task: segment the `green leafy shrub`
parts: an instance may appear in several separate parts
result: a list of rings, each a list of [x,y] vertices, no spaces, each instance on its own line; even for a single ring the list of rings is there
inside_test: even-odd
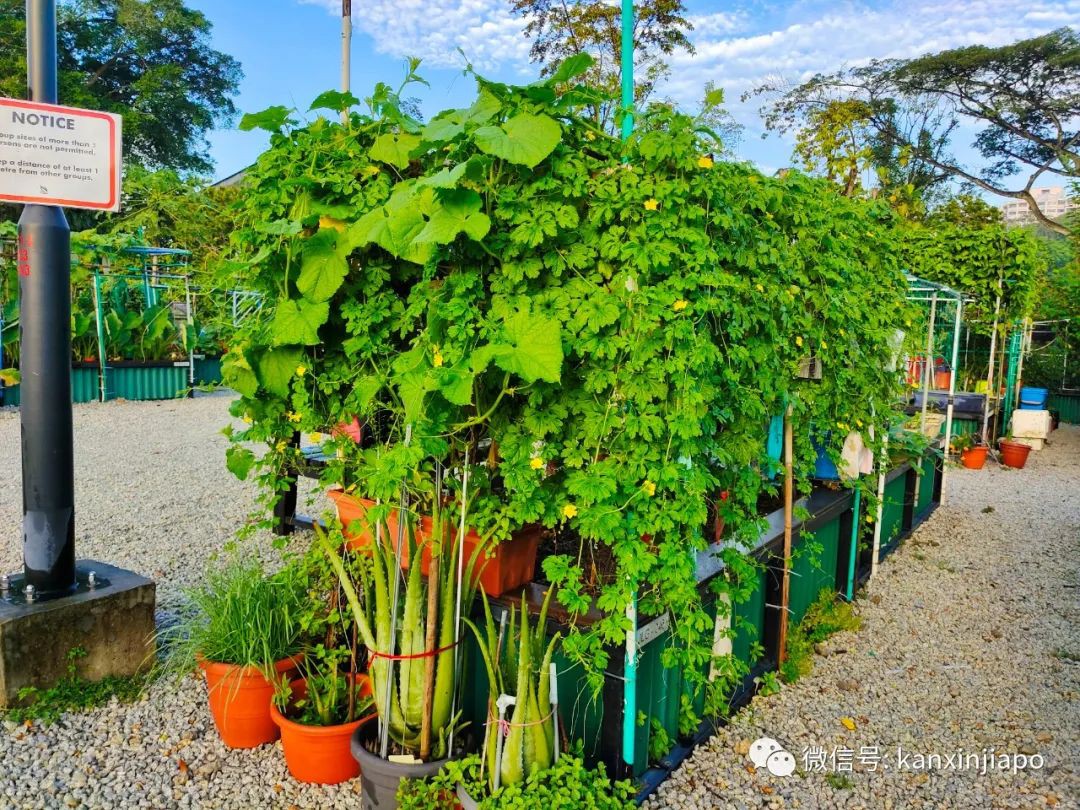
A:
[[[519,526],[536,521],[558,533],[565,552],[546,558],[543,570],[572,619],[596,607],[601,620],[570,631],[562,650],[600,688],[612,645],[623,642],[632,599],[644,619],[671,611],[680,617],[663,661],[704,684],[711,659],[713,624],[697,587],[695,555],[710,548],[703,531],[710,501],[726,489],[729,538],[718,551],[737,570],[744,542],[756,533],[762,481],[768,420],[790,402],[796,422],[796,468],[802,490],[808,490],[818,440],[837,456],[847,429],[885,434],[884,417],[899,390],[899,377],[881,363],[905,314],[905,281],[897,263],[893,215],[885,204],[842,198],[821,181],[794,172],[767,178],[746,165],[713,162],[720,145],[692,118],[659,104],[641,112],[638,132],[625,144],[597,129],[584,113],[597,91],[574,83],[589,61],[577,56],[548,79],[522,88],[477,78],[478,97],[470,107],[442,112],[424,125],[403,112],[398,91],[381,84],[345,124],[321,117],[303,125],[283,106],[245,117],[244,126],[269,129],[272,144],[248,174],[235,236],[237,285],[265,295],[264,317],[251,321],[224,362],[226,382],[242,394],[233,410],[251,424],[233,435],[229,466],[244,476],[256,468],[268,504],[277,498],[287,471],[301,460],[290,440],[296,431],[320,431],[358,416],[368,428],[366,446],[335,438],[321,481],[395,504],[404,480],[414,510],[432,510],[427,470],[470,468],[470,519],[484,538],[499,543]],[[801,361],[812,353],[827,369],[820,383],[794,379]],[[332,91],[318,98],[312,108],[357,110],[359,101]],[[714,588],[737,599],[750,591],[738,576],[714,579]],[[257,461],[245,442],[265,443],[270,450]]]
[[[794,683],[812,671],[813,665],[814,646],[840,631],[857,631],[861,626],[861,618],[854,611],[852,604],[839,598],[830,589],[823,589],[816,600],[809,607],[798,625],[790,629],[788,634],[785,660],[780,669],[780,678],[786,683]]]
[[[586,769],[579,755],[564,755],[549,768],[530,775],[523,780],[488,793],[479,756],[449,762],[438,775],[427,780],[404,780],[399,787],[397,798],[401,810],[451,810],[458,807],[456,792],[459,784],[463,785],[482,810],[607,810],[631,810],[636,807],[633,785],[625,781],[609,781],[601,764],[595,769]]]

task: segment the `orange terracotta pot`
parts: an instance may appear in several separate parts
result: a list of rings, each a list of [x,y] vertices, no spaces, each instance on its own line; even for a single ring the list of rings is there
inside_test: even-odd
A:
[[[505,542],[489,544],[479,553],[474,571],[474,582],[479,584],[489,596],[497,597],[532,580],[540,541],[544,531],[539,525],[530,525],[512,533],[511,538]],[[375,501],[350,495],[340,490],[331,490],[328,494],[334,502],[343,527],[347,546],[351,550],[359,550],[369,547],[373,541],[374,529],[367,519],[368,510],[375,506]],[[424,543],[421,554],[421,572],[427,576],[431,558],[431,545],[425,542],[433,533],[433,519],[429,516],[423,516],[416,531],[416,543]],[[464,556],[467,565],[483,542],[482,538],[470,528],[465,535]],[[398,524],[397,515],[393,511],[387,521],[390,543],[396,543]],[[409,566],[408,548],[403,545],[400,560],[401,567],[407,570]]]
[[[374,711],[350,723],[331,726],[317,726],[298,723],[281,713],[276,706],[271,705],[271,718],[280,730],[282,746],[287,766],[292,776],[299,781],[323,784],[336,784],[357,777],[360,772],[360,765],[351,753],[350,740],[356,729],[377,717]],[[298,699],[306,694],[306,680],[298,679],[291,682],[293,696]],[[366,696],[373,692],[367,675],[356,675],[356,681],[360,686],[360,694]]]
[[[1018,469],[1024,468],[1031,449],[1028,445],[1019,442],[1015,442],[1002,439],[999,443],[1001,461],[1003,465]]]
[[[274,687],[257,667],[200,661],[199,666],[205,673],[208,689],[209,706],[220,737],[227,746],[233,748],[251,748],[272,742],[278,738],[279,730],[271,718],[271,709]],[[290,677],[295,673],[299,658],[291,657],[275,662],[274,671],[278,677]]]
[[[964,467],[970,469],[978,470],[983,468],[987,457],[988,448],[984,446],[976,446],[961,451],[961,462]]]

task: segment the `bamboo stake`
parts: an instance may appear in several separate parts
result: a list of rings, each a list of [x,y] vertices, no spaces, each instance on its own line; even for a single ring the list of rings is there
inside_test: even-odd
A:
[[[790,403],[786,407],[784,418],[784,466],[785,470],[784,487],[784,529],[782,586],[780,606],[781,613],[780,620],[778,663],[782,664],[786,658],[786,642],[787,638],[790,582],[790,567],[792,548],[793,475],[793,428],[792,423],[793,409]]]
[[[454,640],[453,661],[454,673],[451,708],[451,726],[448,737],[447,748],[447,755],[452,757],[455,728],[454,719],[456,715],[461,669],[460,644],[462,621],[463,578],[464,572],[464,551],[466,532],[466,518],[470,457],[469,448],[466,446],[462,479],[461,507],[457,547],[457,559],[455,605]]]

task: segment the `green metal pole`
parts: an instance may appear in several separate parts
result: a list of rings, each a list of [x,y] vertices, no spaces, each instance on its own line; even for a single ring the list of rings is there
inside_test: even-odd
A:
[[[853,517],[851,534],[846,593],[846,600],[850,603],[853,599],[853,595],[858,547],[858,537],[860,522],[861,490],[857,485],[854,492]]]
[[[99,366],[99,401],[103,402],[107,401],[106,355],[102,305],[101,300],[101,274],[95,271],[94,276],[94,297]]]
[[[636,582],[630,581],[630,601],[625,609],[628,625],[626,633],[624,673],[623,760],[629,769],[634,767],[635,753],[637,669],[637,615]],[[621,133],[623,140],[628,140],[633,132],[634,77],[633,73],[634,39],[634,15],[633,0],[622,0],[621,11],[621,100],[622,108]]]
[[[1022,333],[1014,329],[1009,338],[1007,353],[1007,367],[1004,402],[999,421],[1002,426],[1001,433],[1007,432],[1011,427],[1012,410],[1017,406],[1014,395],[1016,387]]]

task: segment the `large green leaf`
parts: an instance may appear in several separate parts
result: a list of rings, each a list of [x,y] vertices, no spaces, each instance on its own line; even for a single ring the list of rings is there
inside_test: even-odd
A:
[[[256,362],[258,377],[261,386],[270,393],[283,398],[289,394],[291,380],[295,375],[302,356],[302,349],[298,346],[272,348],[261,353]]]
[[[416,237],[424,228],[426,224],[422,211],[425,195],[417,194],[415,185],[409,185],[397,190],[386,204],[368,212],[349,228],[348,237],[353,243],[359,246],[373,242],[396,257],[409,258],[413,255],[412,246]],[[433,192],[429,189],[426,196],[431,197]]]
[[[421,142],[421,136],[402,133],[388,133],[380,136],[376,139],[371,148],[369,154],[372,159],[387,163],[401,169],[407,168],[410,161],[410,154]]]
[[[593,57],[584,51],[569,57],[561,62],[555,71],[546,82],[553,84],[562,84],[584,74],[594,63]]]
[[[254,455],[249,449],[234,445],[229,447],[226,451],[226,466],[238,479],[245,480],[248,476],[252,467],[256,460]]]
[[[258,388],[258,380],[246,357],[238,350],[234,350],[225,355],[222,362],[222,374],[225,385],[237,391],[245,397],[254,397]]]
[[[246,131],[258,128],[274,133],[279,132],[282,127],[296,122],[290,116],[291,109],[279,105],[275,105],[257,113],[249,113],[244,115],[239,124],[239,130]]]
[[[332,90],[328,90],[319,95],[312,103],[308,110],[324,109],[328,109],[336,112],[340,112],[349,108],[360,104],[360,100],[351,93]]]
[[[471,238],[478,241],[484,237],[490,228],[490,219],[481,210],[483,203],[479,193],[466,189],[457,189],[443,192],[438,198],[438,202],[431,207],[431,216],[424,228],[415,238],[415,242],[422,243],[447,244],[455,240],[458,234],[464,232]]]
[[[505,370],[518,375],[527,382],[538,380],[556,382],[560,380],[563,357],[560,323],[547,316],[520,311],[506,319],[505,328],[509,344],[506,350],[495,354],[495,362]]]
[[[316,345],[320,342],[318,330],[328,319],[330,305],[325,301],[316,303],[306,300],[283,300],[277,305],[271,327],[274,345],[298,344],[303,345]]]
[[[561,139],[561,128],[559,122],[548,116],[523,113],[511,118],[500,126],[485,126],[475,131],[473,138],[478,148],[485,152],[513,163],[521,164],[531,168],[535,166],[551,154]]]
[[[340,287],[348,271],[348,265],[345,257],[339,247],[338,232],[330,228],[319,230],[305,242],[302,253],[300,274],[297,280],[297,287],[306,298],[316,302],[328,301]],[[348,250],[347,244],[340,247]]]

